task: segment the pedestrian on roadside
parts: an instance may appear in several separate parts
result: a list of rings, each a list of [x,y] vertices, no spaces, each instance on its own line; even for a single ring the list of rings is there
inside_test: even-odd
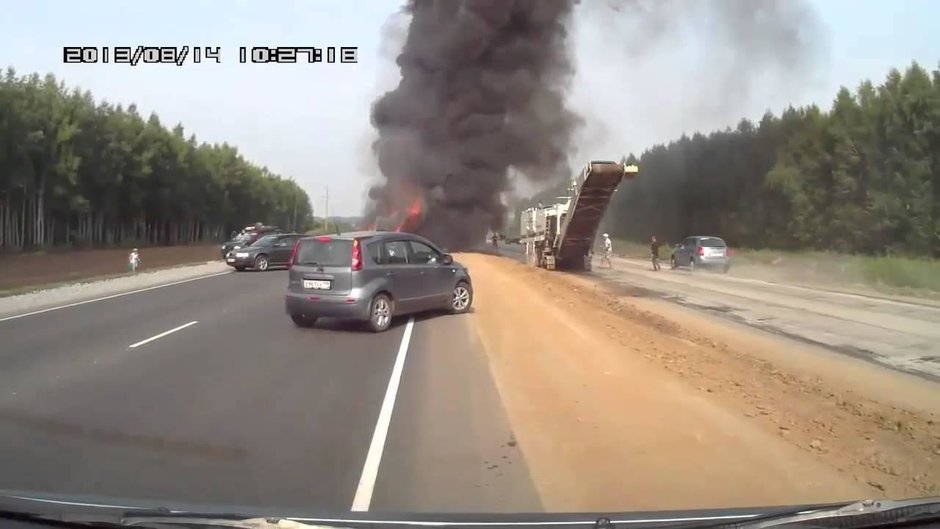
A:
[[[655,235],[651,236],[650,253],[651,258],[654,271],[660,271],[661,267],[659,263],[660,257],[659,253],[661,244],[657,239]]]
[[[140,263],[140,258],[139,253],[137,248],[133,248],[128,257],[129,263],[129,267],[131,271],[136,273]]]
[[[608,233],[604,233],[603,236],[604,241],[603,243],[604,249],[604,253],[601,260],[601,266],[603,267],[606,262],[606,268],[611,268],[612,246],[612,242],[610,238]]]

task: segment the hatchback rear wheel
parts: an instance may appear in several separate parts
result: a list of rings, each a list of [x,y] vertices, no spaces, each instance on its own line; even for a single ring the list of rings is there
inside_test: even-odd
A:
[[[472,305],[473,297],[472,287],[466,281],[461,281],[454,287],[451,298],[451,303],[449,307],[449,311],[454,314],[466,313]]]
[[[317,318],[313,317],[309,317],[302,314],[291,314],[290,316],[295,325],[299,327],[312,327],[315,325]]]
[[[393,305],[389,297],[384,294],[378,294],[373,299],[370,306],[368,325],[373,332],[384,332],[390,325],[393,313]]]

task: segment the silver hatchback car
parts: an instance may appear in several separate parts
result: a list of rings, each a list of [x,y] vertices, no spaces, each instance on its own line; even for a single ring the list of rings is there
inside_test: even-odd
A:
[[[439,309],[458,314],[469,311],[473,300],[472,284],[468,269],[427,239],[414,234],[390,232],[363,231],[336,235],[305,237],[297,240],[289,265],[289,277],[285,303],[286,312],[298,327],[311,327],[319,317],[339,318],[366,322],[373,332],[382,332],[388,328],[394,316]]]
[[[671,268],[686,267],[693,271],[698,268],[717,269],[726,274],[730,268],[730,251],[723,239],[713,236],[692,236],[685,239],[674,249],[670,259]]]

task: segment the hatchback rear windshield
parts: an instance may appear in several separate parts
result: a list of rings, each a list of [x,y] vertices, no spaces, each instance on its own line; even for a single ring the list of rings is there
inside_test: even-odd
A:
[[[718,238],[703,238],[699,241],[701,241],[701,247],[715,247],[719,248],[726,247],[725,243],[722,239]]]
[[[297,265],[342,266],[352,266],[352,241],[348,239],[337,239],[325,238],[323,239],[301,239],[295,263]]]

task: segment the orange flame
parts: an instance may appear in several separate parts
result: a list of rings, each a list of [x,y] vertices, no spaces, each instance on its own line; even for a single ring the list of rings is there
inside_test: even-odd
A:
[[[422,205],[420,197],[415,197],[405,212],[405,216],[394,231],[399,232],[406,230],[413,229],[420,218],[422,211]]]

